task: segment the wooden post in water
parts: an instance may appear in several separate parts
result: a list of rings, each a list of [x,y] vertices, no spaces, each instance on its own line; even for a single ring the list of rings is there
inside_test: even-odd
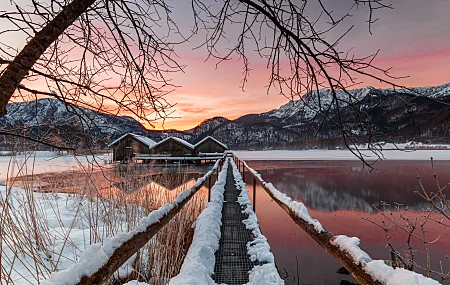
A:
[[[212,201],[211,200],[211,175],[209,176],[208,189],[208,202]]]
[[[256,214],[256,179],[254,176],[253,181],[253,210]]]

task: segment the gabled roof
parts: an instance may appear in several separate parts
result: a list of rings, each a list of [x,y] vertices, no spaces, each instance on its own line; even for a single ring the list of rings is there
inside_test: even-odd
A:
[[[218,144],[225,148],[226,149],[228,149],[228,147],[224,144],[213,137],[212,136],[208,136],[206,137],[194,145],[194,147],[197,147],[198,146],[207,140],[210,139],[214,141]]]
[[[149,138],[144,136],[131,133],[126,133],[107,146],[110,147],[114,145],[129,135],[130,135],[141,142],[151,148],[158,143]]]
[[[171,137],[173,136],[169,137],[168,137],[157,143],[151,148],[153,148],[164,143],[169,140],[174,140],[193,150],[194,148],[194,146],[186,141],[182,139],[177,137]]]

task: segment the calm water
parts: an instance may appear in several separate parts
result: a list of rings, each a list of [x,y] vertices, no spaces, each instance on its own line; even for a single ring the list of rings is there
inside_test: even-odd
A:
[[[414,191],[420,190],[417,175],[419,171],[425,188],[436,190],[430,162],[418,161],[397,161],[381,162],[375,166],[380,169],[371,171],[357,162],[299,162],[253,161],[248,164],[258,170],[266,181],[270,181],[282,192],[293,198],[306,204],[313,218],[317,218],[325,228],[333,233],[359,237],[361,241],[360,247],[376,259],[390,259],[390,252],[386,245],[384,231],[369,221],[381,223],[381,215],[374,207],[382,208],[383,201],[390,204],[389,208],[395,212],[395,202],[408,206],[409,211],[405,214],[410,217],[415,216],[429,205]],[[287,284],[339,284],[342,279],[352,281],[351,277],[335,273],[341,267],[290,219],[288,215],[275,204],[261,187],[257,186],[256,203],[256,211],[263,233],[269,240],[277,265]],[[425,228],[429,241],[441,235],[439,240],[430,247],[433,268],[439,270],[439,260],[443,263],[444,270],[450,271],[448,256],[450,249],[449,229],[430,223]],[[435,163],[435,169],[442,185],[450,181],[450,162],[442,161]],[[406,235],[398,231],[391,239],[397,250],[406,249]],[[415,252],[418,263],[425,264],[423,244],[414,239],[413,244],[417,251]],[[251,190],[252,179],[246,174],[247,188]]]

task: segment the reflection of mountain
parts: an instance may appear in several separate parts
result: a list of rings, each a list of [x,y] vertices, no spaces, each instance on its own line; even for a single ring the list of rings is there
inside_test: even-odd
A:
[[[353,210],[374,213],[375,209],[372,205],[381,208],[383,202],[390,203],[392,211],[397,203],[407,206],[411,210],[427,209],[428,205],[415,191],[419,190],[416,174],[417,165],[410,165],[397,162],[401,165],[387,165],[385,171],[378,170],[370,172],[364,169],[343,163],[339,166],[313,166],[298,165],[303,168],[275,169],[262,170],[261,173],[264,179],[271,182],[282,192],[295,199],[303,202],[312,209],[327,212],[338,210]],[[432,179],[424,178],[423,182],[426,188],[431,189],[433,183]],[[441,169],[446,172],[449,169]]]
[[[323,187],[315,182],[306,182],[305,187],[299,188],[295,184],[287,182],[282,182],[276,185],[285,193],[295,200],[299,200],[306,204],[309,208],[325,212],[328,212],[338,210],[357,210],[371,213],[375,211],[371,204],[364,200],[363,198],[354,196],[349,193],[344,192],[345,190],[334,191]],[[284,189],[292,189],[289,193]]]

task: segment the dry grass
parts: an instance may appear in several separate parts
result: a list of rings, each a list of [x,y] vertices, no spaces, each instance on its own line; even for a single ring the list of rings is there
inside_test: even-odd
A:
[[[37,284],[53,272],[61,269],[76,261],[87,245],[100,242],[120,232],[133,229],[142,217],[164,204],[172,201],[182,188],[169,191],[152,182],[156,178],[153,174],[161,172],[151,168],[139,168],[129,167],[118,172],[111,169],[100,171],[88,166],[83,172],[68,172],[56,174],[32,175],[11,180],[23,189],[16,189],[8,184],[0,199],[0,284]],[[130,278],[137,279],[156,285],[163,284],[178,272],[192,239],[193,233],[192,225],[206,203],[206,188],[199,192],[193,198],[174,219],[149,242],[115,277],[110,283],[118,284]],[[160,183],[181,184],[188,180],[187,174],[179,171],[171,171],[157,175]],[[35,192],[37,185],[40,192]]]

